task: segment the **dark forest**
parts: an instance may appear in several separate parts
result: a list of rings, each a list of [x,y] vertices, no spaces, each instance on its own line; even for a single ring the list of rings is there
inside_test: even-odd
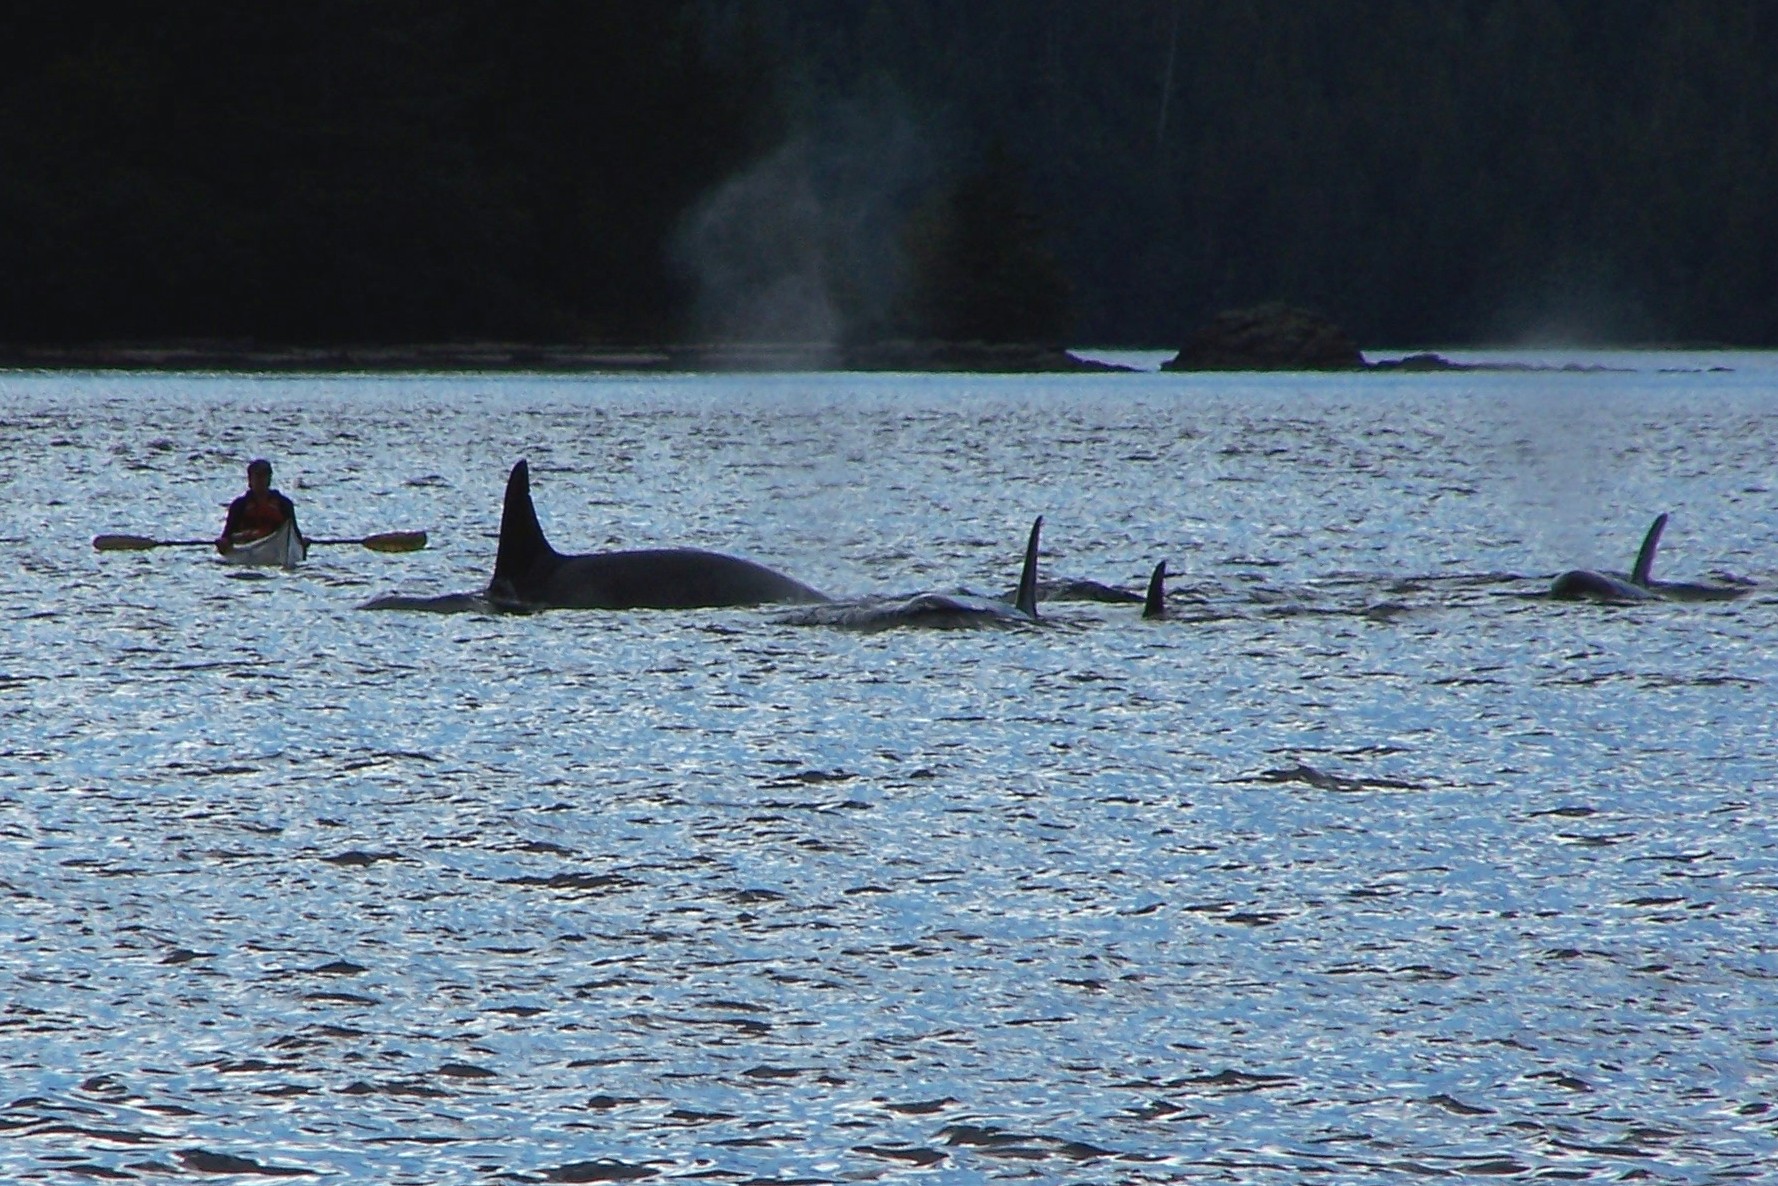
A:
[[[1778,6],[1762,0],[995,0],[386,1],[285,4],[46,2],[9,4],[0,45],[0,343],[204,340],[302,343],[970,340],[1171,347],[1219,310],[1278,299],[1322,311],[1365,344],[1406,346],[1543,341],[1778,345]]]

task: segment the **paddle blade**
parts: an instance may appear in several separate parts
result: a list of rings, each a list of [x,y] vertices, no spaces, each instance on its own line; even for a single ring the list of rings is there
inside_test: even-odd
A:
[[[366,537],[359,542],[368,549],[379,552],[394,553],[417,551],[426,547],[428,540],[427,532],[421,531],[403,531],[383,533]]]
[[[144,550],[162,547],[192,547],[211,546],[214,541],[206,540],[161,540],[142,536],[123,534],[105,534],[94,537],[93,548],[102,551]]]
[[[103,534],[93,538],[93,547],[99,551],[145,550],[158,546],[158,541],[150,538],[131,535]]]

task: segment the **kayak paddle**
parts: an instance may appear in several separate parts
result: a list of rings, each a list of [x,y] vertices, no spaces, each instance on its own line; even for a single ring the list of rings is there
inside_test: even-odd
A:
[[[94,538],[93,545],[97,551],[145,550],[162,547],[185,547],[214,546],[214,540],[160,540],[147,537],[131,535],[99,535]]]
[[[306,540],[310,544],[355,544],[374,551],[392,553],[416,551],[426,547],[428,540],[426,531],[397,531],[376,534],[359,538],[327,538]]]
[[[426,547],[428,537],[424,531],[396,531],[349,539],[308,539],[308,544],[355,544],[374,551],[390,553],[416,551]],[[142,536],[122,534],[96,535],[92,546],[99,551],[123,551],[146,550],[164,547],[212,547],[216,541],[207,539],[161,540]]]

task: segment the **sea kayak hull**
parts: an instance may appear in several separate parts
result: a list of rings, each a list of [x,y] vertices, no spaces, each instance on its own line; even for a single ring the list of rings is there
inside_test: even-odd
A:
[[[280,566],[286,568],[295,568],[306,558],[307,546],[293,523],[288,522],[269,535],[246,543],[238,543],[228,552],[220,555],[225,563],[247,566]]]

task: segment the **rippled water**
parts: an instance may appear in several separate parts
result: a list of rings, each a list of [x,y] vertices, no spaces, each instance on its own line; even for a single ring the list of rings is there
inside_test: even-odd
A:
[[[1778,833],[1775,829],[1778,361],[1630,357],[1631,372],[1348,376],[0,377],[0,614],[0,942],[0,1176],[11,1180],[272,1174],[384,1183],[662,1179],[1382,1182],[1451,1175],[1711,1183],[1765,1178],[1778,1148]],[[469,591],[487,580],[505,470],[528,456],[543,524],[564,551],[680,542],[746,554],[837,595],[1010,587],[1029,519],[1046,515],[1045,573],[1138,586],[1158,558],[1175,572],[1171,619],[1144,623],[1134,607],[1047,603],[1048,628],[863,633],[780,623],[772,610],[443,616],[359,611],[376,594]],[[96,554],[95,533],[210,536],[251,455],[271,455],[312,536],[426,528],[433,547],[410,556],[319,546],[299,572],[240,572],[196,550]],[[1738,602],[1597,607],[1535,597],[1563,567],[1628,567],[1649,518],[1672,511],[1657,576],[1756,581]]]

